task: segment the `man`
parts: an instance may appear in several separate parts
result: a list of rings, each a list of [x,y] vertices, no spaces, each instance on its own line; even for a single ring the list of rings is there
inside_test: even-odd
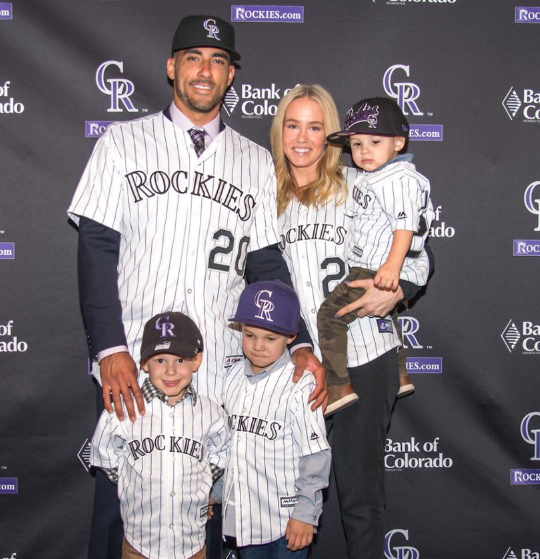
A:
[[[242,357],[240,334],[228,327],[246,278],[248,282],[277,278],[291,284],[287,269],[277,246],[275,177],[270,153],[225,125],[219,117],[220,104],[235,75],[235,62],[241,57],[236,51],[233,26],[214,16],[188,16],[181,21],[173,38],[172,55],[167,62],[167,74],[173,83],[173,102],[165,111],[128,122],[113,124],[98,141],[67,212],[79,226],[79,249],[78,260],[80,296],[95,376],[101,381],[104,407],[123,419],[122,398],[131,421],[135,419],[134,405],[144,414],[144,402],[137,379],[138,352],[145,322],[155,314],[171,310],[187,313],[200,327],[208,353],[196,377],[196,390],[220,403],[223,371]],[[116,488],[98,471],[89,558],[120,557],[122,527],[118,511]],[[321,377],[317,391],[311,397],[320,406],[326,396],[322,368],[307,346],[293,352],[298,371],[309,368]]]

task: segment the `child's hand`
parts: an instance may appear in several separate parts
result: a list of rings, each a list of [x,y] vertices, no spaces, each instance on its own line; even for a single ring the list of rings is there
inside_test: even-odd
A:
[[[287,549],[294,551],[302,549],[310,545],[313,540],[314,527],[312,525],[296,519],[290,518],[286,530],[285,536],[288,542]]]
[[[381,265],[377,274],[374,279],[374,285],[378,288],[387,290],[394,291],[398,288],[401,269],[399,267],[393,266],[387,262],[387,263]]]

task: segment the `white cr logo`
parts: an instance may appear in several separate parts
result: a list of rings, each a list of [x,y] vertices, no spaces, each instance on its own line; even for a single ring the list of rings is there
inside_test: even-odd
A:
[[[420,555],[417,548],[410,546],[396,546],[391,543],[395,534],[401,534],[408,542],[408,530],[396,529],[387,533],[385,539],[385,548],[384,553],[386,559],[419,559]]]
[[[269,322],[273,322],[272,318],[270,314],[274,309],[275,305],[272,301],[262,297],[266,294],[271,298],[272,292],[268,290],[260,290],[256,295],[254,301],[256,306],[260,309],[258,314],[254,317],[265,320]]]
[[[540,412],[531,412],[524,417],[521,423],[520,428],[521,435],[524,441],[529,444],[534,445],[534,454],[531,460],[536,461],[540,461],[540,429],[531,429],[530,424],[533,417],[540,417]]]
[[[393,77],[394,72],[399,69],[404,71],[406,76],[409,77],[409,66],[397,64],[388,68],[384,75],[383,82],[384,89],[387,95],[395,99],[405,115],[412,114],[416,116],[423,115],[418,106],[416,100],[420,94],[420,88],[415,84],[411,82],[394,82]]]
[[[536,186],[540,185],[540,181],[537,181],[530,184],[525,191],[524,196],[524,203],[527,210],[531,213],[538,215],[538,222],[537,226],[533,231],[540,231],[540,198],[534,199],[534,190]]]
[[[130,97],[134,92],[135,88],[133,83],[129,80],[120,78],[105,80],[105,73],[108,67],[112,65],[118,67],[121,73],[123,70],[123,62],[117,61],[106,61],[100,65],[96,73],[96,82],[98,87],[101,92],[111,97],[111,105],[107,112],[124,112],[120,105],[120,100],[128,112],[138,112],[138,109],[134,107]]]
[[[216,23],[214,19],[208,19],[204,21],[204,27],[208,32],[207,38],[211,38],[220,41],[218,34],[219,34],[220,30]]]

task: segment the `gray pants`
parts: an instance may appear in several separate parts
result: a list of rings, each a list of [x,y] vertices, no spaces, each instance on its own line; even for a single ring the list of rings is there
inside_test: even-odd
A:
[[[322,363],[327,371],[327,382],[329,386],[349,384],[350,380],[347,368],[347,337],[348,325],[358,318],[355,310],[339,318],[335,317],[336,312],[343,307],[355,301],[365,294],[365,288],[351,288],[344,282],[366,279],[374,279],[377,272],[359,267],[355,267],[350,270],[349,275],[331,292],[321,306],[318,312],[318,323],[319,342],[323,359]],[[406,354],[402,345],[398,353],[399,373],[406,372]],[[397,310],[393,309],[392,316],[393,322],[400,339],[403,339],[399,323]]]

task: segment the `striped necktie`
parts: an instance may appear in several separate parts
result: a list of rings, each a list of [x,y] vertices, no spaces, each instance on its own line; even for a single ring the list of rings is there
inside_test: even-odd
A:
[[[192,139],[195,149],[196,153],[198,157],[202,154],[205,149],[205,142],[204,137],[206,133],[204,130],[199,130],[193,128],[187,131]]]

